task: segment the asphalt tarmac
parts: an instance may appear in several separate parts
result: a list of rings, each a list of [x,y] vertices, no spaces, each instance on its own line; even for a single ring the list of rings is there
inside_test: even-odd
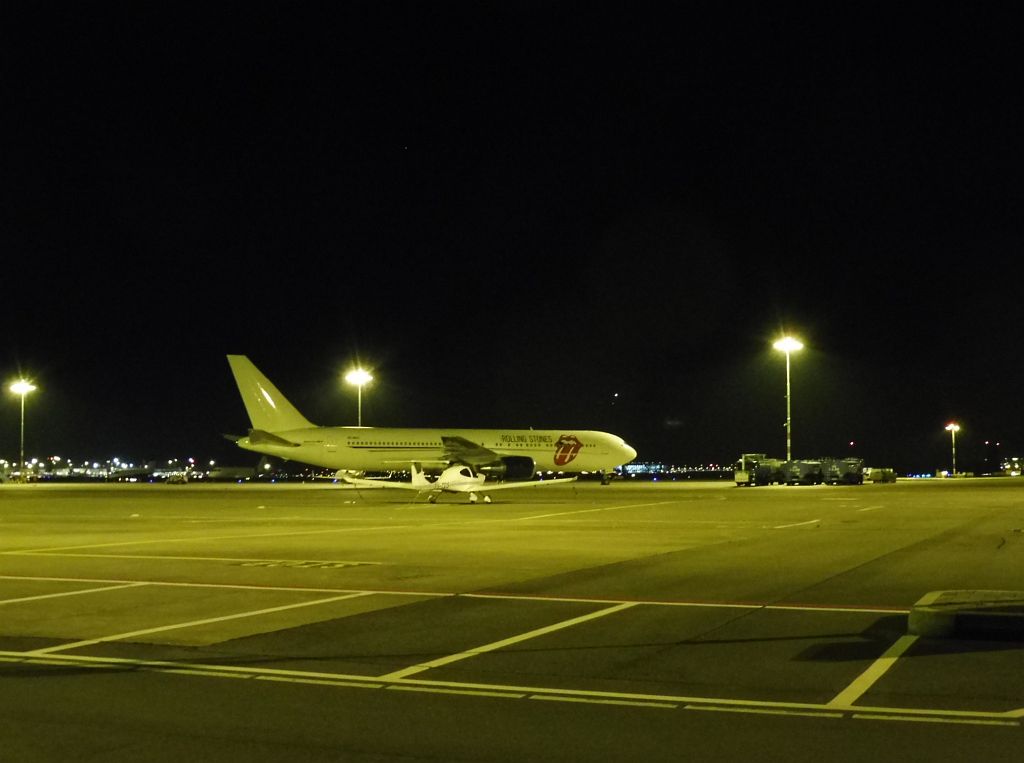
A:
[[[1024,589],[1024,479],[904,481],[888,485],[738,488],[728,483],[592,483],[496,493],[493,505],[469,505],[457,496],[420,504],[401,491],[358,491],[333,485],[6,485],[0,488],[0,737],[3,761],[96,760],[820,760],[1017,760],[1024,737],[1024,653],[1017,642],[918,638],[907,633],[907,611],[927,592],[950,589]]]

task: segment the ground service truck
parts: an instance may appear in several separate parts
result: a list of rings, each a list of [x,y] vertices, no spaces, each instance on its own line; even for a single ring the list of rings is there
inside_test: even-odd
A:
[[[783,461],[768,458],[764,453],[752,453],[748,454],[742,454],[734,469],[734,475],[737,486],[749,486],[764,485],[783,482],[782,467]]]
[[[844,458],[797,459],[785,461],[769,458],[764,453],[748,453],[741,455],[734,468],[734,475],[737,486],[752,486],[774,484],[801,485],[830,484],[862,484],[864,480],[863,459],[850,457]]]

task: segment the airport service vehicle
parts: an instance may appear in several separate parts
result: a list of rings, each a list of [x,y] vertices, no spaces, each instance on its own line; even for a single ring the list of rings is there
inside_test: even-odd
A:
[[[797,459],[786,461],[768,458],[764,453],[748,453],[741,455],[734,469],[734,476],[737,486],[750,486],[774,484],[803,485],[826,484],[862,484],[864,480],[863,459],[851,457],[843,458]]]
[[[443,467],[461,465],[490,481],[531,480],[538,472],[599,473],[606,484],[614,474],[615,468],[636,458],[636,451],[619,436],[606,432],[574,429],[534,430],[428,428],[321,427],[309,422],[244,355],[226,356],[252,425],[246,436],[228,436],[238,447],[261,454],[337,470],[362,471],[407,471],[412,463],[433,464]]]
[[[876,483],[895,483],[897,478],[895,470],[891,468],[867,467],[864,470],[864,478],[868,481]]]
[[[864,466],[863,459],[853,457],[841,458],[843,459],[831,458],[822,460],[823,481],[831,485],[844,484],[862,484],[864,480]]]
[[[784,483],[790,485],[806,485],[821,484],[824,480],[822,460],[794,459],[783,463],[781,469]]]
[[[770,459],[763,453],[749,453],[741,455],[734,469],[734,476],[737,486],[751,486],[764,485],[783,482],[782,466],[784,462],[777,459]]]

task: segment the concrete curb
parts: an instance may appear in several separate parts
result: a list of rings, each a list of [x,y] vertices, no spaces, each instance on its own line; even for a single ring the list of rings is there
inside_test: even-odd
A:
[[[908,619],[908,634],[932,638],[981,638],[999,640],[1024,640],[1024,591],[976,590],[948,590],[929,592],[913,606]]]

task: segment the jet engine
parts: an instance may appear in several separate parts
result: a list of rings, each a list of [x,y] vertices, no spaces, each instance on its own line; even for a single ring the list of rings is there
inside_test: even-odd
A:
[[[494,462],[482,465],[477,470],[489,480],[531,480],[535,473],[535,463],[531,457],[521,456],[505,456]]]

